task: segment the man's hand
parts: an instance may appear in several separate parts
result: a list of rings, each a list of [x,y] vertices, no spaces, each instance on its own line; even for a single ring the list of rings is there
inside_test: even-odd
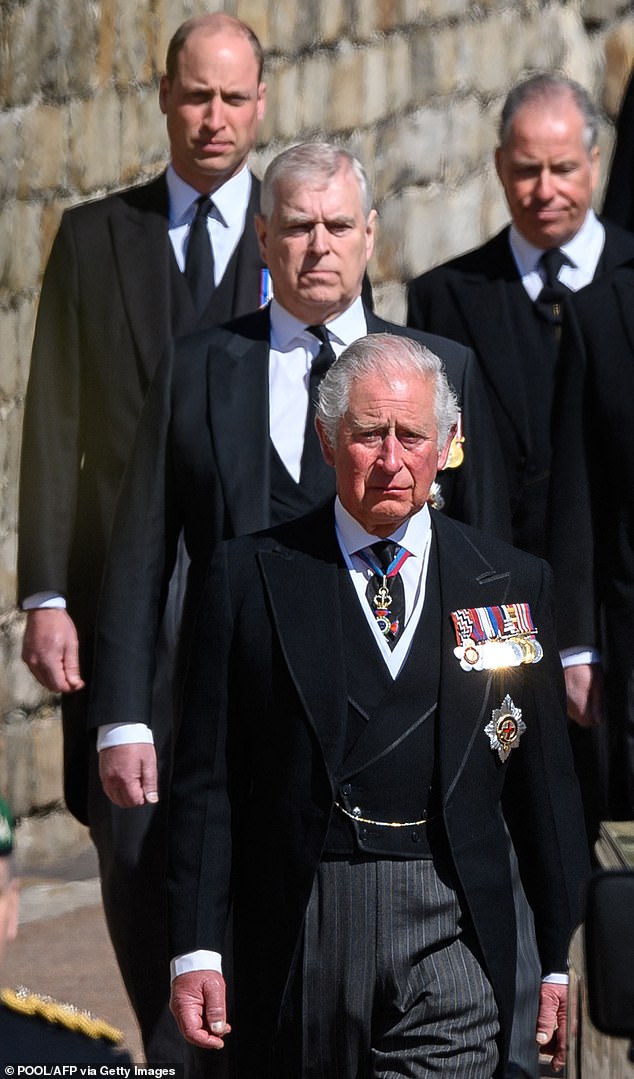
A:
[[[601,666],[596,664],[579,664],[566,667],[564,671],[567,699],[567,711],[570,718],[581,727],[586,728],[601,724],[604,718],[604,697],[603,676]]]
[[[190,1042],[203,1048],[223,1049],[224,1045],[223,1038],[231,1029],[226,1020],[225,983],[221,974],[213,971],[192,971],[177,976],[172,983],[170,1006],[182,1035]]]
[[[34,676],[44,687],[53,692],[69,693],[78,691],[85,686],[80,674],[78,640],[77,633],[73,622],[65,609],[49,608],[37,608],[27,612],[22,651],[22,658]]]
[[[131,808],[148,803],[155,803],[159,801],[156,751],[154,745],[145,743],[128,743],[105,748],[99,752],[99,773],[104,791],[113,803],[122,808]]]
[[[562,1070],[565,1064],[566,1056],[566,1030],[568,985],[562,984],[557,984],[545,982],[541,984],[536,1039],[540,1047],[540,1051],[548,1055],[552,1054],[551,1066],[554,1072]]]

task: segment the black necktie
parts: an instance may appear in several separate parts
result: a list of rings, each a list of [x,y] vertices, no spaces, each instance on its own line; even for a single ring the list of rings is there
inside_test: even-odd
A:
[[[570,293],[570,289],[558,279],[558,275],[563,265],[570,265],[569,260],[558,247],[543,251],[539,261],[544,270],[545,276],[545,283],[535,302],[539,314],[552,324],[558,326],[561,322],[561,306],[563,298]]]
[[[325,467],[322,457],[318,439],[314,426],[315,413],[319,383],[328,369],[335,359],[335,355],[330,343],[327,330],[323,325],[306,327],[309,332],[318,338],[321,343],[319,351],[312,361],[309,377],[309,399],[304,436],[304,444],[301,463],[301,485],[310,488]]]
[[[409,555],[406,550],[393,541],[381,540],[358,552],[359,555],[374,572],[366,588],[366,597],[382,632],[386,638],[392,650],[404,625],[405,613],[405,603],[404,586],[399,570]]]
[[[185,274],[191,293],[195,309],[199,316],[204,312],[214,290],[214,259],[206,220],[214,205],[210,196],[201,195],[196,201],[197,205],[196,213],[190,228],[185,265]]]

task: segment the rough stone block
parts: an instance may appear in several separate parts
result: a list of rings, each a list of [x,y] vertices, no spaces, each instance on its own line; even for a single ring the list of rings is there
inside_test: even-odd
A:
[[[4,166],[0,171],[0,203],[5,204],[10,199],[14,198],[17,190],[18,172],[24,152],[20,132],[20,119],[22,110],[15,109],[0,112],[0,159]]]
[[[278,0],[269,5],[268,21],[269,25],[269,42],[276,50],[286,54],[294,54],[298,47],[309,43],[313,37],[313,5],[298,5],[295,0]]]
[[[16,816],[28,815],[34,808],[33,789],[34,776],[29,729],[29,722],[24,714],[14,710],[6,716],[0,732],[0,737],[5,744],[6,773],[4,795]]]
[[[300,120],[302,110],[300,96],[300,80],[301,74],[298,65],[294,63],[285,63],[276,69],[274,83],[275,88],[272,103],[270,99],[267,110],[269,114],[268,119],[280,139],[284,140],[289,139],[293,140],[299,138],[301,129]]]
[[[169,159],[169,146],[164,117],[160,111],[158,103],[158,93],[156,87],[136,89],[123,97],[121,103],[121,154],[120,179],[125,185],[135,183],[142,169],[147,166],[155,165],[158,171]]]
[[[349,30],[349,22],[348,5],[346,0],[321,0],[318,13],[318,35],[320,42],[328,44],[336,44]]]
[[[66,163],[68,156],[68,129],[66,109],[39,103],[24,110],[21,119],[21,141],[23,149],[23,157],[18,173],[17,193],[19,198],[27,199],[36,194],[53,190],[62,185],[66,172]]]
[[[408,38],[402,34],[393,34],[384,43],[385,50],[387,107],[390,114],[395,114],[407,109],[416,103],[413,97],[414,88],[412,80],[412,72],[411,55]]]
[[[101,189],[115,186],[120,182],[121,168],[121,112],[119,100],[114,90],[110,89],[87,101],[72,101],[70,108],[70,148],[71,152],[70,179],[73,186],[86,195],[97,193]]]
[[[63,797],[63,788],[62,731],[60,718],[49,716],[34,720],[32,734],[33,743],[34,793],[35,804],[40,809],[61,801]]]
[[[362,107],[363,85],[363,52],[348,42],[342,42],[334,55],[331,73],[332,77],[329,96],[323,98],[320,103],[321,107],[326,106],[324,121],[325,128],[335,131],[350,130],[358,125]]]
[[[3,252],[0,256],[0,286],[4,286],[12,292],[18,293],[36,286],[39,278],[41,260],[39,226],[41,208],[39,204],[13,201],[0,212],[0,234],[3,238]]]
[[[602,101],[603,107],[612,120],[616,120],[619,113],[624,92],[634,64],[634,18],[624,20],[612,31],[606,36],[604,48],[605,62],[605,68]],[[0,144],[2,137],[2,128],[0,119]]]
[[[45,815],[19,821],[16,831],[16,867],[19,874],[26,875],[29,871],[45,869],[49,866],[55,866],[93,849],[87,829],[73,818],[65,809],[59,807]]]
[[[622,13],[624,6],[623,0],[580,0],[578,4],[580,15],[583,20],[604,22],[616,17]]]
[[[364,126],[373,124],[383,118],[391,111],[390,92],[387,74],[387,55],[385,46],[382,43],[370,46],[363,50],[363,68],[362,99],[359,103],[360,107],[359,122]]]
[[[277,39],[271,35],[270,10],[276,6],[275,0],[264,2],[264,0],[238,0],[234,5],[234,10],[230,12],[248,24],[255,32],[264,48],[273,47],[278,47]],[[209,10],[229,10],[229,5],[220,3],[210,5]]]
[[[397,121],[384,131],[379,144],[380,150],[377,160],[377,197],[382,200],[396,193],[404,187],[438,178],[442,152],[443,126],[441,113],[431,109],[422,109]]]
[[[16,393],[19,374],[18,349],[18,311],[14,306],[0,311],[0,399],[10,398]]]
[[[325,134],[324,115],[324,104],[330,101],[332,96],[331,83],[331,77],[333,73],[333,65],[325,51],[313,54],[306,57],[300,67],[300,120],[298,137],[304,137],[315,134],[321,137]]]

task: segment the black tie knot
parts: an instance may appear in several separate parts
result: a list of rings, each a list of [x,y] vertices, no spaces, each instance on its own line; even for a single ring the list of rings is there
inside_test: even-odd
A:
[[[553,289],[566,289],[566,286],[560,281],[558,276],[561,269],[564,265],[569,265],[569,260],[560,248],[552,248],[543,252],[539,260],[544,270],[546,285]]]
[[[330,341],[327,329],[324,325],[316,325],[314,326],[308,326],[307,330],[320,341],[320,347],[317,354],[312,361],[310,373],[311,399],[314,400],[315,392],[318,383],[335,359],[335,355]]]
[[[370,549],[373,553],[377,563],[385,574],[401,548],[396,542],[388,540],[381,540],[371,544]]]
[[[196,212],[194,216],[193,221],[203,218],[205,220],[213,208],[213,202],[211,196],[207,195],[201,195],[196,200]]]

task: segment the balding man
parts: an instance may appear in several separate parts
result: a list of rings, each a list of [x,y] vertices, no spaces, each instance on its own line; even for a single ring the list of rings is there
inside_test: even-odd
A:
[[[546,550],[546,524],[551,452],[550,430],[562,295],[581,289],[600,274],[634,257],[634,235],[596,217],[590,206],[599,174],[598,113],[585,90],[571,79],[541,73],[516,86],[507,97],[502,113],[495,162],[511,216],[511,224],[482,246],[418,277],[409,286],[408,324],[449,336],[473,348],[483,375],[505,463],[515,544],[542,557]]]
[[[65,796],[70,811],[89,827],[99,853],[103,895],[111,937],[141,1031],[148,1062],[178,1063],[183,1047],[167,1007],[169,986],[164,975],[165,901],[160,884],[164,845],[158,811],[148,808],[122,823],[115,808],[100,792],[94,747],[86,736],[86,711],[97,597],[116,497],[147,388],[170,337],[249,311],[261,301],[266,278],[252,221],[259,204],[259,184],[246,165],[265,103],[261,43],[246,24],[219,12],[184,22],[171,40],[158,98],[170,141],[170,164],[158,179],[68,211],[63,217],[43,282],[25,410],[21,479],[18,569],[20,601],[28,615],[22,655],[36,677],[49,690],[63,693]],[[154,723],[172,729],[166,688],[159,697],[166,715]],[[156,834],[156,854],[141,856],[138,847]]]

